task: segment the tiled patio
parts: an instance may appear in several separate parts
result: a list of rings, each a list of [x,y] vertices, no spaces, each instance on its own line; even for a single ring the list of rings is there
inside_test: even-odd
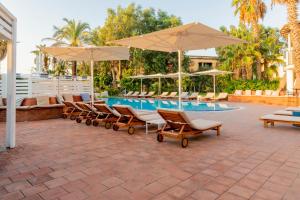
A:
[[[272,200],[281,199],[300,199],[300,128],[282,125],[265,129],[257,118],[265,113],[269,113],[281,108],[272,106],[244,104],[244,109],[235,111],[227,112],[191,114],[195,117],[202,116],[207,119],[221,120],[224,124],[220,137],[213,132],[208,132],[199,138],[191,140],[188,148],[182,149],[177,141],[167,140],[163,143],[157,143],[155,134],[144,135],[144,129],[139,129],[136,135],[130,136],[125,130],[116,132],[99,127],[88,127],[84,124],[77,124],[73,121],[67,120],[52,120],[17,124],[17,148],[0,154],[0,199],[55,200],[68,200],[135,199],[141,200],[148,199],[201,199],[205,200],[216,199],[231,199],[235,200],[250,199],[268,199]],[[2,134],[4,124],[0,128]]]

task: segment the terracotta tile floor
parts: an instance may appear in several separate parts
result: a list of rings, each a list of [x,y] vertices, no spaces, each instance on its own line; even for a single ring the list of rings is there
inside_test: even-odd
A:
[[[206,113],[189,113],[195,118],[200,117],[222,121],[224,125],[220,137],[213,132],[208,132],[197,138],[191,140],[188,148],[182,149],[177,141],[167,140],[162,143],[157,143],[155,134],[144,135],[144,129],[139,129],[135,135],[131,136],[124,130],[116,132],[99,127],[88,127],[83,124],[77,124],[73,121],[60,119],[46,121],[17,123],[17,148],[0,154],[0,199],[57,200],[62,200],[141,199],[201,199],[205,200],[216,199],[242,199],[268,199],[272,200],[281,199],[300,199],[300,129],[291,126],[281,125],[266,129],[258,119],[260,115],[280,109],[279,107],[248,104],[243,104],[244,109],[228,112]],[[0,124],[0,128],[3,137],[4,124]]]

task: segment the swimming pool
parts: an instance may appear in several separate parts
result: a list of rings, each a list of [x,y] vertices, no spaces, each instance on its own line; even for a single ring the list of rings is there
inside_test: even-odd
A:
[[[114,97],[116,98],[104,98],[104,99],[109,106],[118,105],[128,105],[132,107],[137,110],[155,110],[160,108],[165,109],[179,109],[179,105],[178,100],[172,100],[150,99],[146,99],[124,98],[120,98]],[[238,107],[233,107],[226,104],[220,103],[208,103],[192,101],[183,101],[182,103],[181,101],[182,109],[185,111],[226,111],[238,109]]]

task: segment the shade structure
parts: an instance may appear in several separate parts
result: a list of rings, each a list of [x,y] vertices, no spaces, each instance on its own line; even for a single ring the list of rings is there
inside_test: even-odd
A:
[[[213,81],[214,93],[214,97],[216,97],[215,92],[216,94],[216,76],[221,75],[232,74],[233,72],[228,71],[224,71],[216,69],[214,69],[210,70],[204,71],[193,73],[193,76],[208,75],[213,77]]]
[[[140,79],[141,83],[140,81],[140,91],[142,94],[143,90],[143,87],[142,89],[143,83],[143,79],[147,78],[147,76],[145,75],[137,75],[135,76],[131,76],[128,78],[135,79]]]
[[[199,23],[192,23],[180,26],[159,31],[154,32],[147,34],[113,41],[110,43],[118,44],[123,46],[132,47],[151,50],[169,52],[178,52],[178,64],[179,92],[179,105],[181,105],[181,79],[182,57],[183,51],[192,50],[212,48],[235,44],[239,43],[243,43],[244,41],[240,39],[232,37],[222,32],[209,27],[203,24]]]
[[[92,105],[94,102],[94,88],[93,81],[94,73],[93,75],[94,69],[94,62],[97,61],[101,61],[124,60],[128,60],[129,58],[129,49],[125,47],[113,46],[103,46],[99,47],[93,46],[89,46],[87,47],[46,47],[42,49],[42,51],[57,58],[58,59],[68,61],[82,61],[91,62],[91,93]]]

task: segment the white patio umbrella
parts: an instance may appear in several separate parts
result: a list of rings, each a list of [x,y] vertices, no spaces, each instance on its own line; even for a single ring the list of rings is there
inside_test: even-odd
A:
[[[135,76],[131,76],[128,78],[135,79],[140,79],[140,91],[142,94],[143,90],[143,86],[142,88],[143,84],[143,79],[147,78],[147,76],[145,75],[137,75]]]
[[[183,51],[192,50],[212,48],[240,43],[244,42],[244,41],[230,36],[224,33],[209,27],[203,24],[199,23],[193,23],[185,25],[154,32],[148,34],[137,36],[132,37],[114,41],[110,42],[112,43],[130,47],[159,51],[170,52],[178,52],[178,72],[182,72],[182,55]],[[178,74],[179,82],[179,101],[181,106],[181,73]]]
[[[194,73],[192,74],[193,76],[208,75],[213,77],[213,82],[214,92],[214,96],[215,98],[216,88],[216,76],[221,75],[232,74],[233,72],[228,71],[224,71],[216,69],[212,69],[212,70],[203,71]]]
[[[59,59],[67,61],[82,61],[91,62],[91,91],[92,105],[94,102],[94,88],[93,81],[94,73],[93,75],[94,67],[94,62],[97,61],[101,61],[124,60],[128,60],[129,58],[129,49],[125,47],[113,46],[104,46],[98,47],[94,46],[80,47],[60,47],[54,46],[56,47],[46,47],[42,49],[42,51]]]

